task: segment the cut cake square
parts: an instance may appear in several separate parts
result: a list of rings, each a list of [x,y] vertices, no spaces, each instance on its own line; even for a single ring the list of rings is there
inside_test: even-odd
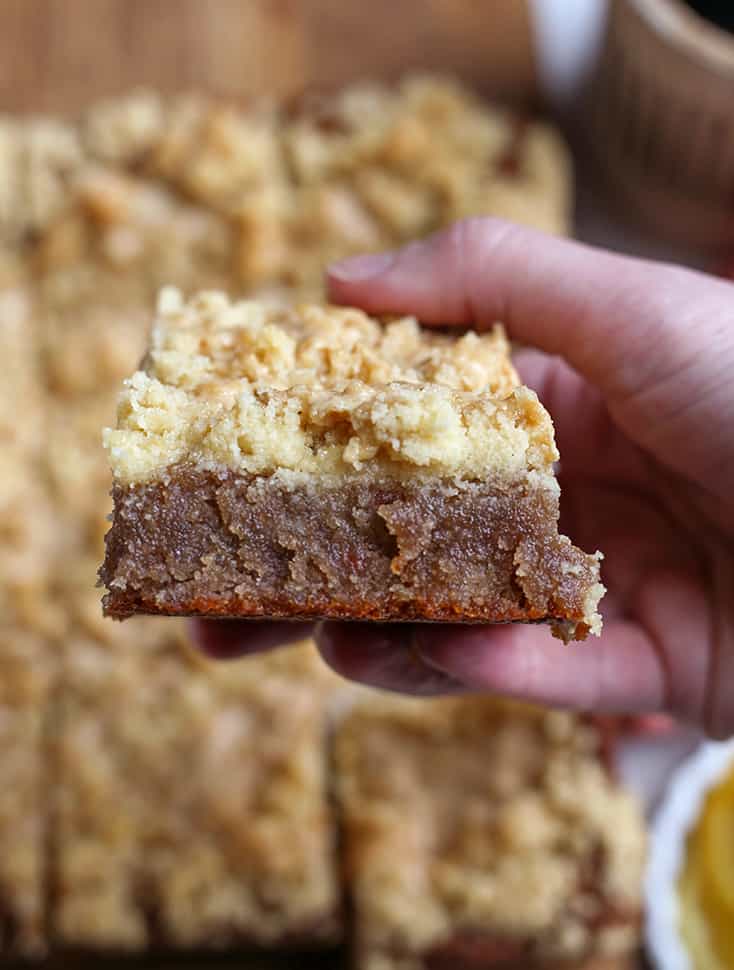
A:
[[[638,804],[612,777],[606,729],[578,715],[484,698],[455,698],[426,701],[388,699],[357,705],[336,732],[335,769],[358,970],[483,970],[496,966],[512,970],[585,970],[636,966],[641,910],[640,885],[645,856],[645,827]]]
[[[185,303],[176,290],[163,290],[147,360],[127,382],[119,404],[117,428],[105,436],[114,476],[114,513],[101,577],[108,590],[105,610],[115,617],[146,613],[224,616],[475,622],[548,621],[565,640],[599,632],[599,554],[585,554],[557,531],[559,488],[552,469],[557,458],[552,421],[532,390],[519,384],[502,328],[454,336],[421,328],[412,317],[383,323],[353,309],[317,306],[274,308],[252,301],[233,303],[222,293],[204,292]]]

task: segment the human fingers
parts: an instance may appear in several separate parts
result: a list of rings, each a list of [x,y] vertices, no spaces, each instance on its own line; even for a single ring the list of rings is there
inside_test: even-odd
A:
[[[550,637],[546,627],[526,625],[428,628],[416,632],[416,650],[425,663],[474,691],[486,691],[549,705],[600,713],[636,713],[662,710],[666,702],[666,673],[653,644],[638,624],[622,619],[607,625],[602,641],[593,645],[568,646]]]
[[[665,711],[698,724],[719,737],[734,729],[734,710],[724,704],[720,716],[712,717],[713,702],[727,691],[712,681],[712,652],[708,638],[711,622],[709,597],[695,577],[660,568],[640,580],[636,601],[630,600],[626,613],[607,619],[599,642],[568,647],[550,638],[541,626],[468,627],[460,625],[416,628],[414,647],[426,663],[473,690],[486,690],[553,705],[600,712],[635,714]]]
[[[552,415],[556,440],[562,459],[562,469],[573,474],[582,472],[585,477],[608,481],[640,484],[648,480],[650,465],[643,453],[615,423],[600,391],[570,367],[561,357],[549,355],[535,349],[523,348],[514,355],[513,361],[522,381],[536,391],[541,401]]]
[[[316,630],[315,639],[322,657],[336,672],[348,679],[370,686],[401,693],[423,697],[466,692],[465,687],[437,669],[426,664],[412,647],[414,628],[411,624],[323,623]]]
[[[411,313],[425,323],[472,325],[482,329],[501,319],[515,340],[561,356],[603,393],[613,416],[628,434],[666,463],[725,496],[734,488],[731,435],[734,407],[728,376],[734,367],[734,285],[682,268],[616,255],[494,219],[473,218],[395,252],[347,260],[332,266],[327,277],[330,297],[337,302],[353,304],[375,313]]]
[[[219,619],[213,620],[195,618],[190,621],[190,631],[195,645],[208,657],[219,660],[228,660],[262,652],[284,645],[305,639],[312,635],[313,624],[307,623],[280,621]]]

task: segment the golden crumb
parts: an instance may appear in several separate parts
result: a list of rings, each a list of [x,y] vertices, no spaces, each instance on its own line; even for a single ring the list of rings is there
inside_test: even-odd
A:
[[[438,701],[374,700],[356,707],[337,730],[336,747],[338,794],[345,824],[345,847],[356,916],[356,933],[368,966],[420,968],[424,954],[466,932],[520,943],[539,958],[562,960],[631,952],[637,944],[641,876],[645,855],[645,829],[638,805],[609,775],[602,761],[599,732],[571,713],[551,712],[495,700],[464,698]],[[597,936],[597,924],[606,925],[608,930]],[[396,952],[404,962],[390,962]]]
[[[60,780],[56,861],[64,890],[55,907],[56,935],[65,945],[137,951],[151,945],[218,948],[242,940],[273,946],[286,936],[331,940],[337,935],[338,885],[334,863],[334,825],[326,800],[326,764],[322,744],[328,677],[320,690],[318,658],[313,647],[304,645],[236,667],[211,665],[185,649],[179,626],[169,623],[147,644],[133,631],[108,652],[79,637],[67,643],[64,691],[57,724]],[[153,910],[157,915],[155,935],[146,915]]]
[[[528,473],[551,475],[556,455],[552,424],[533,392],[520,386],[509,358],[509,346],[501,328],[454,338],[420,328],[412,317],[384,324],[357,310],[313,305],[281,309],[250,301],[232,304],[223,293],[204,292],[185,303],[176,290],[163,290],[144,368],[127,381],[118,409],[118,427],[104,434],[115,477],[121,483],[151,480],[182,460],[206,467],[221,467],[263,474],[281,471],[309,474],[340,474],[364,468],[398,474],[404,469],[476,479],[502,473],[513,481]]]

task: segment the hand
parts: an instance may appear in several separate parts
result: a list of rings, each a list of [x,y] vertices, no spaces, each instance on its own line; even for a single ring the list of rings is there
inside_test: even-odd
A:
[[[603,579],[609,591],[602,603],[605,624],[601,640],[566,647],[540,626],[319,624],[314,633],[324,658],[343,675],[383,688],[424,695],[484,690],[577,709],[636,714],[663,710],[695,722],[717,737],[734,731],[734,285],[682,269],[617,256],[490,219],[472,219],[396,252],[352,259],[332,266],[328,278],[330,299],[378,314],[413,314],[426,325],[451,323],[483,329],[502,319],[515,342],[538,349],[518,352],[516,363],[524,381],[536,390],[554,419],[561,457],[561,528],[579,547],[604,551]],[[198,624],[203,647],[215,655],[238,655],[306,635],[302,627],[273,624]]]

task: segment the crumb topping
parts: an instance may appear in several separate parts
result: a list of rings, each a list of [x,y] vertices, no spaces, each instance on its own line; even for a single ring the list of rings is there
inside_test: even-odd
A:
[[[293,932],[333,938],[337,930],[338,886],[333,858],[333,820],[326,804],[326,764],[322,744],[325,685],[314,646],[305,645],[226,670],[186,648],[185,633],[178,624],[154,624],[157,636],[104,651],[78,634],[68,645],[65,689],[59,713],[60,796],[58,810],[59,863],[65,891],[58,896],[55,913],[57,931],[67,944],[135,949],[164,944],[185,947],[225,945],[243,937],[268,946]],[[157,939],[146,917],[146,906],[157,911]]]
[[[327,97],[307,97],[293,109],[255,103],[240,111],[228,103],[196,95],[165,98],[144,89],[94,104],[77,125],[44,119],[20,120],[0,119],[0,242],[26,243],[39,237],[42,250],[47,232],[63,250],[79,232],[79,204],[90,167],[104,170],[113,194],[102,207],[82,205],[83,229],[105,234],[105,248],[121,268],[140,250],[140,231],[129,217],[111,227],[106,224],[113,202],[119,217],[127,198],[112,185],[116,180],[143,187],[151,198],[165,188],[182,207],[194,208],[208,217],[209,232],[231,235],[219,269],[236,292],[283,285],[310,299],[321,299],[323,267],[332,259],[353,253],[390,248],[470,214],[494,214],[563,234],[569,227],[569,158],[556,130],[538,121],[520,121],[509,112],[478,99],[455,81],[428,76],[410,77],[394,85],[359,84]],[[194,289],[184,273],[171,271],[157,280]],[[169,232],[168,254],[180,247],[178,231]],[[151,269],[164,254],[146,254],[146,268]]]
[[[233,303],[222,293],[202,293],[185,303],[177,291],[163,290],[146,365],[127,382],[119,404],[117,429],[104,433],[116,480],[126,483],[149,480],[184,459],[207,468],[219,466],[260,474],[281,470],[338,475],[367,467],[395,474],[413,470],[475,478],[499,473],[516,480],[529,470],[550,475],[556,457],[552,423],[533,392],[521,386],[509,359],[507,341],[500,326],[485,334],[468,333],[457,339],[423,329],[411,317],[384,324],[357,310],[317,306],[276,309],[251,301]]]
[[[509,359],[509,345],[500,325],[481,335],[471,331],[457,339],[420,328],[414,318],[405,318],[385,325],[358,310],[315,305],[275,308],[253,301],[231,302],[224,293],[203,292],[184,303],[180,292],[169,288],[161,292],[146,371],[166,384],[192,391],[200,397],[213,396],[239,380],[283,390],[299,385],[328,387],[351,381],[376,387],[394,382],[435,383],[465,391],[485,391],[502,397],[519,383]]]
[[[574,714],[536,709],[502,701],[466,698],[425,702],[386,700],[357,706],[337,732],[338,795],[344,813],[346,846],[359,938],[367,953],[403,952],[409,970],[422,966],[419,955],[466,930],[527,942],[538,957],[572,960],[592,954],[628,953],[636,945],[641,876],[645,853],[645,829],[638,805],[609,775],[601,761],[599,732]],[[609,934],[596,934],[596,924],[608,925]]]

